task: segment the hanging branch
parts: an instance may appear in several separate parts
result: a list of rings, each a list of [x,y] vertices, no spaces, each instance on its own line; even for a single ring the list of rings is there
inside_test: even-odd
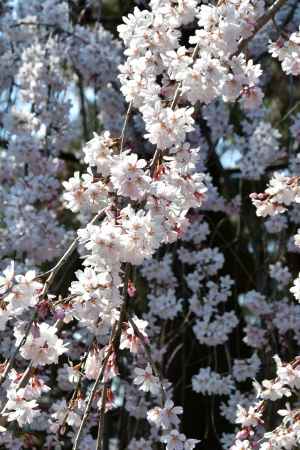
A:
[[[48,275],[41,292],[39,295],[39,302],[45,298],[49,290],[52,285],[56,275],[61,268],[66,262],[70,257],[76,249],[79,242],[78,236],[71,244],[68,248],[64,254],[53,268],[43,274],[39,275],[37,279]],[[23,345],[25,344],[33,324],[37,318],[38,313],[36,308],[25,330],[24,336],[14,351],[8,362],[6,364],[5,369],[2,373],[0,377],[0,385],[3,383],[14,362],[14,361],[20,350]],[[104,208],[97,213],[90,223],[90,224],[94,224],[98,220],[104,217],[106,208]]]

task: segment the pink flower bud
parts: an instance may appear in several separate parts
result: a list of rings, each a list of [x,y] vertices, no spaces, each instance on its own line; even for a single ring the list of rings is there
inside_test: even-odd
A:
[[[243,429],[237,433],[236,438],[240,440],[243,440],[248,438],[249,436],[249,431],[247,429]]]

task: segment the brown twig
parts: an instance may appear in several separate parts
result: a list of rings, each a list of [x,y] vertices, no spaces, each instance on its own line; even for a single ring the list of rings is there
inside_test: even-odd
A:
[[[241,40],[236,51],[231,57],[237,56],[245,49],[248,44],[261,29],[262,28],[274,17],[279,10],[287,1],[288,0],[276,0],[267,11],[264,15],[259,18],[256,24],[252,33],[248,38]]]
[[[126,264],[124,277],[123,294],[123,302],[118,321],[116,321],[112,328],[111,336],[110,340],[105,357],[103,359],[102,364],[97,377],[93,386],[90,392],[83,416],[77,433],[74,442],[73,446],[73,450],[78,450],[83,431],[85,426],[88,419],[94,397],[100,383],[104,377],[105,371],[110,357],[113,353],[115,348],[118,348],[122,329],[122,325],[127,311],[127,304],[128,296],[127,292],[129,275],[130,269],[130,265]]]
[[[108,385],[109,384],[105,383],[102,390],[101,402],[99,420],[97,437],[96,450],[103,450],[103,441],[105,422],[105,415],[107,396]]]
[[[17,391],[22,388],[25,387],[32,374],[32,372],[34,369],[32,365],[32,363],[30,363],[26,369],[16,387],[16,391]],[[0,413],[0,417],[3,418],[7,408],[7,401]]]
[[[154,174],[158,163],[163,155],[163,151],[161,149],[157,148],[156,149],[154,155],[150,164],[150,173],[153,178]],[[182,86],[180,81],[177,85],[173,99],[171,105],[171,109],[174,111],[181,97],[181,90]],[[200,42],[198,42],[195,47],[192,54],[192,59],[194,63],[196,59],[199,51],[200,46]]]
[[[96,392],[101,381],[104,375],[109,358],[113,352],[113,348],[111,345],[108,349],[106,354],[102,362],[102,365],[100,369],[97,377],[89,395],[89,396],[85,410],[77,433],[74,442],[73,446],[73,450],[77,450],[79,449],[79,445],[85,425],[88,419],[89,414],[91,409],[93,400]]]
[[[50,281],[52,282],[56,274],[61,267],[69,258],[75,250],[76,249],[79,242],[79,237],[78,237],[73,240],[73,241],[68,248],[64,254],[60,259],[55,266],[48,271],[37,276],[36,279],[46,276],[49,274],[52,275],[52,279]],[[93,225],[97,220],[101,220],[105,215],[106,208],[101,209],[88,224],[89,225]]]
[[[158,377],[159,381],[160,381],[161,393],[162,406],[164,405],[166,398],[165,389],[163,385],[163,378],[157,366],[153,360],[152,358],[150,345],[147,342],[132,318],[129,318],[128,321],[129,323],[132,327],[136,335],[141,341],[144,347],[147,358],[150,365],[156,377]]]
[[[82,379],[84,375],[83,372],[90,349],[92,344],[91,344],[88,349],[86,353],[82,359],[79,365],[79,375],[77,383],[71,398],[68,403],[68,407],[64,417],[62,423],[59,428],[59,433],[62,434],[70,412],[72,410],[74,402],[75,401],[79,391],[81,384]]]

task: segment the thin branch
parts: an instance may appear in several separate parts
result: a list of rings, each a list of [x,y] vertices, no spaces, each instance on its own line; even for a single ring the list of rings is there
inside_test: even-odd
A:
[[[84,428],[88,419],[94,397],[100,383],[104,375],[109,358],[113,352],[113,348],[111,345],[108,349],[106,354],[102,362],[102,366],[99,371],[98,375],[93,386],[89,395],[89,396],[85,410],[77,433],[74,442],[73,446],[73,450],[77,450],[79,449],[79,445],[82,435]]]
[[[98,429],[97,439],[96,450],[103,450],[103,441],[105,422],[105,413],[107,397],[108,384],[106,383],[105,383],[102,390],[101,402]]]
[[[43,287],[42,291],[39,295],[39,301],[43,299],[47,294],[54,280],[55,276],[60,269],[74,252],[79,242],[78,236],[71,244],[64,254],[57,263],[50,271],[46,272],[46,275],[50,274],[49,275],[46,280]],[[24,335],[22,339],[14,351],[8,362],[7,361],[5,369],[2,373],[0,377],[0,385],[3,383],[7,375],[11,368],[18,353],[21,348],[26,342],[28,336],[34,322],[38,318],[37,308],[33,314],[26,328]],[[98,212],[89,224],[92,224],[96,221],[101,218],[105,215],[106,208],[104,208]]]
[[[153,176],[158,163],[163,155],[163,151],[158,148],[157,147],[150,165],[150,172],[151,176]],[[174,111],[181,97],[181,83],[178,83],[175,92],[171,105],[171,109]],[[192,54],[192,59],[194,63],[196,59],[199,51],[200,46],[200,42],[198,42],[195,47]]]
[[[286,120],[294,111],[298,108],[300,104],[300,100],[298,101],[293,105],[294,106],[290,108],[287,112],[275,125],[275,127],[279,126],[282,122]]]
[[[17,385],[15,390],[17,391],[22,388],[25,387],[32,374],[34,369],[32,365],[32,363],[30,363],[26,369]],[[0,417],[4,417],[3,416],[6,411],[8,402],[6,402],[3,408],[0,413]]]
[[[75,250],[76,249],[79,242],[79,237],[78,237],[73,240],[73,241],[64,254],[53,268],[46,272],[41,274],[36,277],[37,279],[45,276],[49,274],[54,274],[53,279],[55,275],[61,267],[69,258]],[[97,220],[101,220],[105,215],[106,208],[101,209],[88,224],[89,225],[93,225]]]
[[[129,104],[126,114],[122,130],[120,140],[121,138],[120,147],[120,154],[122,153],[124,146],[125,137],[126,133],[126,130],[129,118],[130,115],[132,110],[133,103],[132,100]]]
[[[151,353],[151,349],[149,344],[147,342],[132,318],[129,318],[128,321],[129,323],[132,327],[136,335],[141,341],[144,347],[147,358],[150,365],[155,375],[159,378],[161,390],[161,394],[162,406],[164,405],[166,398],[165,389],[163,385],[163,378],[157,366],[153,360]]]
[[[13,353],[10,358],[6,364],[5,369],[2,373],[0,377],[0,385],[5,381],[6,377],[10,370],[22,346],[25,344],[31,329],[34,322],[37,318],[37,310],[35,310],[35,311],[27,325],[23,338],[21,340],[18,345],[13,352]]]
[[[237,56],[245,49],[248,44],[255,36],[276,14],[279,10],[288,0],[276,0],[263,16],[260,17],[257,22],[252,34],[248,38],[244,39],[240,42],[237,50],[231,57]]]
[[[112,328],[111,336],[106,355],[103,359],[101,368],[100,369],[95,382],[90,392],[84,413],[77,433],[74,442],[72,450],[78,450],[80,442],[83,432],[85,426],[88,419],[94,397],[100,383],[104,377],[105,372],[109,359],[115,348],[118,348],[122,329],[123,320],[126,315],[127,307],[128,296],[127,292],[129,275],[130,269],[130,265],[126,264],[124,277],[123,296],[124,299],[123,302],[118,321],[115,322]]]
[[[75,401],[78,394],[83,376],[83,371],[84,371],[87,358],[92,344],[91,344],[88,349],[80,364],[79,375],[77,383],[71,398],[68,403],[68,407],[62,422],[59,428],[59,434],[63,435],[64,431],[65,425],[67,421],[69,414],[73,407],[74,401]]]

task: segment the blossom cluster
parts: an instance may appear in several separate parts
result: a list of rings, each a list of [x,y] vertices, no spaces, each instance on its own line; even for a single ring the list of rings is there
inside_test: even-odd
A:
[[[282,69],[286,74],[296,76],[300,74],[300,28],[298,31],[291,34],[287,40],[281,37],[275,42],[270,43],[269,47],[269,51],[274,58],[278,58],[281,63]]]

